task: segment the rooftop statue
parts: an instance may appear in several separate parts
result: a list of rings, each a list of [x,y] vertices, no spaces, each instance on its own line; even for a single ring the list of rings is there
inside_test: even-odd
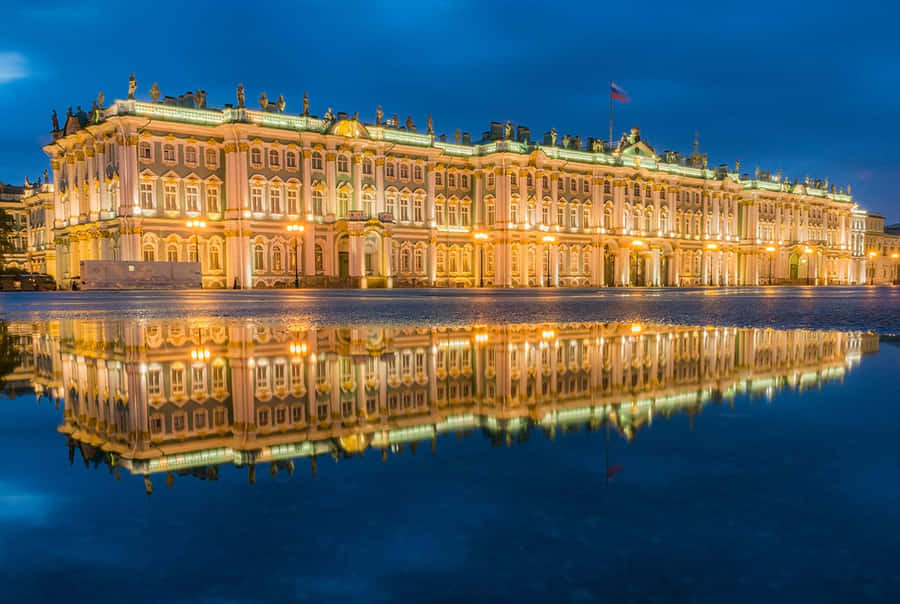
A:
[[[53,131],[57,131],[60,129],[58,117],[56,110],[54,109],[51,116]]]
[[[431,114],[429,114],[427,118],[427,134],[432,135],[434,134],[433,120]]]
[[[262,110],[266,110],[268,106],[268,100],[267,96],[265,92],[262,92],[258,100],[259,103]]]
[[[359,112],[357,111],[355,111],[352,118],[355,121],[359,121]]]
[[[512,137],[512,126],[511,121],[507,120],[505,125],[504,132],[504,138],[507,139],[511,139]]]
[[[384,113],[380,104],[379,104],[376,109],[376,125],[381,125],[384,117]]]
[[[308,95],[305,91],[303,97],[302,102],[303,108],[302,115],[304,116],[308,116],[309,114],[309,100]]]
[[[556,146],[556,145],[558,134],[555,128],[551,128],[551,146]]]
[[[47,169],[45,168],[43,172],[43,181],[44,183],[48,183],[49,181],[49,174]]]
[[[158,102],[160,95],[160,90],[158,84],[155,81],[151,88],[150,93],[152,99],[154,103]]]
[[[237,98],[238,108],[243,108],[245,103],[245,93],[244,88],[242,83],[239,83],[237,90]]]
[[[399,120],[398,115],[396,112],[392,117],[390,126],[397,128],[399,124]]]
[[[596,153],[597,152],[602,152],[603,150],[603,145],[602,140],[598,139],[595,139],[592,143],[592,151]]]
[[[194,96],[195,104],[197,108],[206,108],[206,90],[197,90]]]
[[[737,159],[735,162],[735,173],[740,174],[740,159]]]
[[[574,148],[578,150],[582,150],[582,144],[581,137],[577,135],[574,139]]]
[[[334,120],[334,115],[331,107],[328,107],[323,117],[326,121],[330,121]]]
[[[760,171],[760,170],[759,166],[756,166],[754,173],[754,179],[757,180],[759,179]]]
[[[132,72],[129,79],[128,90],[128,99],[135,99],[135,93],[137,86],[137,82],[135,78],[134,73]]]
[[[562,139],[562,146],[563,148],[567,148],[569,147],[570,139],[569,135],[564,135]]]
[[[461,140],[461,132],[459,128],[457,128],[454,134],[454,138],[456,143],[459,144]]]
[[[286,106],[286,102],[284,98],[283,94],[280,94],[276,104],[277,107],[279,112],[283,113]]]
[[[415,132],[416,130],[414,123],[411,116],[409,114],[405,123],[406,129],[411,132]]]
[[[104,94],[101,90],[98,95],[97,102],[99,109],[103,109],[104,105],[104,101],[105,99]]]

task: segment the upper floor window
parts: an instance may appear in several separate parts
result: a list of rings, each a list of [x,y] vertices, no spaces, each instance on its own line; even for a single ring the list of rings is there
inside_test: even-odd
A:
[[[362,174],[364,175],[371,176],[373,173],[373,164],[372,159],[366,158],[362,162]]]
[[[148,161],[152,160],[152,148],[150,142],[142,142],[139,147],[139,156],[141,160]]]
[[[442,183],[443,180],[441,172],[435,172],[435,185],[438,186],[443,186]]]
[[[254,148],[251,151],[250,159],[251,163],[254,167],[261,167],[262,163],[261,149]]]
[[[417,181],[421,181],[423,178],[423,170],[422,166],[418,164],[414,166],[414,179]]]
[[[461,177],[461,187],[466,189],[469,188],[469,175],[467,174],[462,174]]]
[[[166,183],[164,186],[164,204],[165,210],[172,211],[177,209],[177,187],[175,183]]]
[[[410,178],[409,177],[409,168],[408,164],[404,163],[403,162],[400,166],[400,178],[405,180]]]
[[[140,204],[142,209],[153,209],[154,205],[153,194],[153,182],[142,182],[140,185]]]
[[[214,185],[208,185],[206,191],[206,199],[207,211],[210,213],[219,213],[219,193],[218,186]]]
[[[496,175],[493,171],[489,171],[487,175],[487,187],[492,188],[495,186]]]
[[[586,194],[590,192],[590,183],[588,178],[584,178],[582,182],[582,192]]]
[[[448,174],[447,183],[448,183],[448,187],[456,187],[456,174],[452,172]]]
[[[197,151],[196,147],[190,146],[185,148],[185,163],[191,165],[196,165],[198,160],[197,157]]]
[[[163,160],[167,162],[176,162],[176,155],[175,146],[171,144],[166,144],[163,148]]]
[[[194,212],[199,212],[199,188],[195,185],[189,185],[185,187],[185,198],[187,211]]]
[[[606,194],[610,194],[611,192],[611,183],[609,180],[605,180],[607,181],[604,181],[604,193]]]
[[[207,168],[217,168],[217,153],[215,149],[207,149],[205,153],[205,158]]]
[[[395,164],[392,162],[390,162],[386,164],[385,168],[385,172],[387,177],[394,178],[395,176]]]
[[[323,170],[323,161],[322,154],[317,151],[313,152],[311,160],[312,168],[314,170]]]
[[[349,173],[349,161],[347,155],[339,155],[337,159],[337,169],[339,173]]]
[[[270,167],[275,168],[279,167],[280,163],[280,158],[279,154],[277,150],[269,150],[269,163]]]
[[[286,153],[286,167],[290,169],[295,169],[297,166],[297,157],[295,152],[290,151]]]

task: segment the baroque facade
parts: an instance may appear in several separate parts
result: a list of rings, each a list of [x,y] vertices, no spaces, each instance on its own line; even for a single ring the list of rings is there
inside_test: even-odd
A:
[[[481,431],[499,443],[525,439],[534,427],[553,437],[558,432],[611,425],[628,441],[652,421],[683,413],[693,416],[706,404],[733,400],[737,394],[771,399],[781,389],[813,389],[843,377],[867,353],[877,351],[878,337],[872,334],[622,323],[553,323],[420,328],[359,326],[317,328],[289,325],[218,324],[198,319],[187,321],[68,320],[11,326],[22,342],[27,331],[32,343],[23,347],[37,395],[64,404],[62,431],[84,457],[148,477],[160,473],[194,473],[211,477],[223,463],[250,466],[266,463],[276,472],[295,459],[350,456],[373,450],[384,458],[420,444],[433,447],[439,434]]]
[[[492,286],[496,287],[756,285],[774,283],[845,284],[866,282],[853,251],[853,199],[825,181],[797,182],[757,171],[751,176],[722,165],[712,170],[696,146],[689,158],[670,151],[658,153],[635,127],[616,143],[548,133],[536,143],[527,128],[494,123],[478,142],[457,130],[453,143],[435,134],[430,116],[422,133],[411,120],[385,119],[379,106],[375,123],[364,124],[355,116],[329,111],[321,118],[309,114],[307,97],[302,115],[285,114],[283,100],[273,103],[261,96],[259,111],[246,108],[241,87],[237,106],[207,107],[204,92],[160,100],[157,86],[151,103],[134,99],[134,81],[128,98],[103,107],[102,97],[90,113],[70,111],[63,125],[54,124],[53,143],[45,146],[53,176],[53,232],[57,280],[64,285],[78,276],[80,260],[200,261],[204,287],[383,286]]]

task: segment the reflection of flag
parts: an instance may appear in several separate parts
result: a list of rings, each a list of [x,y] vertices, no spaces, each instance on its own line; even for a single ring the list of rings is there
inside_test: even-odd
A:
[[[630,98],[626,92],[622,88],[615,84],[616,83],[610,82],[610,94],[612,98],[621,102],[625,103],[630,101]]]

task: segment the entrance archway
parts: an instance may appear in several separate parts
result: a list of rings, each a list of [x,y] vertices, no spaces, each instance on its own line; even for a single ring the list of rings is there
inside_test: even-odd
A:
[[[338,265],[338,269],[337,273],[340,278],[344,279],[349,278],[349,262],[350,258],[348,237],[346,235],[338,238],[336,245]]]
[[[615,283],[615,259],[612,251],[609,245],[606,245],[603,249],[604,275],[604,281],[603,285],[607,287],[613,286]]]
[[[791,281],[795,281],[799,279],[799,255],[795,253],[790,256],[790,271],[789,278]]]
[[[633,286],[646,286],[646,278],[645,263],[642,254],[636,251],[632,251],[630,255],[630,281]]]
[[[660,275],[659,282],[661,286],[665,287],[670,285],[669,280],[669,275],[670,255],[662,255],[660,259]]]

